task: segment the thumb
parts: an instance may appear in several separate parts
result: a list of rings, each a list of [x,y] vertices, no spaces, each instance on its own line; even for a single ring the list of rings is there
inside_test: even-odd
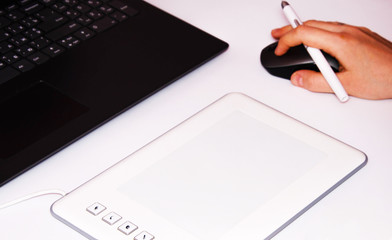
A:
[[[309,70],[300,70],[293,73],[290,79],[293,85],[306,89],[313,92],[321,92],[330,93],[334,92],[332,90],[325,79],[320,72],[317,72]]]

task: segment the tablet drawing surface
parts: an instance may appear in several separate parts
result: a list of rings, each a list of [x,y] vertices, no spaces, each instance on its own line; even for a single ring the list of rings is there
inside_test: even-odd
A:
[[[235,111],[188,142],[123,185],[119,189],[141,204],[147,206],[160,215],[203,239],[207,239],[211,237],[218,238],[286,187],[313,167],[320,161],[326,159],[326,154],[255,119],[239,111]],[[289,153],[291,160],[287,159]]]

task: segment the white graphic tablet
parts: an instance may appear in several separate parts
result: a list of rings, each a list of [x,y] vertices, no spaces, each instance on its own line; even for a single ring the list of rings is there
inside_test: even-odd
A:
[[[221,240],[270,239],[289,224],[365,165],[368,159],[365,154],[253,99],[240,93],[231,93],[220,99],[99,175],[73,191],[53,204],[51,211],[55,217],[90,239],[173,240]]]

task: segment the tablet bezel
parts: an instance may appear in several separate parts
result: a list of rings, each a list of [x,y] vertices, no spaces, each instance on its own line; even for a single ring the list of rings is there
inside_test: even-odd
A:
[[[124,220],[128,219],[138,225],[140,231],[145,230],[152,233],[158,239],[176,239],[205,240],[209,237],[202,238],[191,233],[164,218],[139,202],[133,200],[119,190],[121,186],[134,177],[140,174],[187,142],[199,135],[235,111],[239,111],[267,125],[303,142],[327,155],[327,159],[321,162],[247,217],[239,222],[236,226],[219,238],[220,240],[249,239],[270,239],[321,199],[355,173],[367,163],[367,156],[362,152],[296,120],[241,93],[230,93],[223,97],[161,136],[72,192],[52,205],[51,211],[54,216],[89,238],[98,239],[127,239],[124,234],[118,234],[117,225],[108,227],[99,218],[112,211],[121,214]],[[86,212],[86,208],[95,202],[100,202],[108,208],[98,218]]]

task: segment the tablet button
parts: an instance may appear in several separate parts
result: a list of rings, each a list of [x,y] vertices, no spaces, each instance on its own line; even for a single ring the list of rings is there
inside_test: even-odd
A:
[[[127,235],[128,235],[136,230],[138,227],[132,223],[128,221],[126,222],[119,227],[118,230],[122,232]]]
[[[136,240],[153,240],[154,238],[154,236],[149,233],[145,231],[142,232],[133,239]]]
[[[97,203],[95,203],[86,209],[89,212],[95,216],[99,214],[105,210],[106,208],[105,206],[101,205],[102,204],[95,202]]]
[[[103,220],[104,221],[109,224],[112,225],[121,219],[122,217],[117,214],[113,212],[112,212],[108,214],[102,218]]]

